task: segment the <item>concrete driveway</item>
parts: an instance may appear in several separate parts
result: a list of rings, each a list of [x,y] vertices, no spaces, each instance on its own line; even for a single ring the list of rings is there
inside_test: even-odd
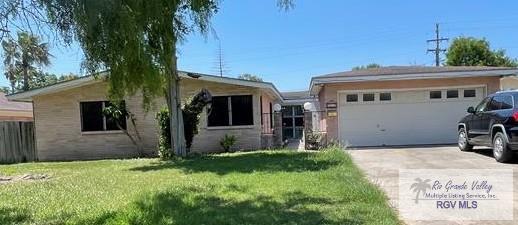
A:
[[[498,163],[492,158],[492,153],[491,149],[477,149],[473,152],[460,152],[456,146],[434,146],[432,147],[420,147],[386,148],[358,149],[348,150],[356,164],[363,170],[371,181],[381,187],[386,193],[390,200],[390,204],[397,209],[398,189],[399,178],[398,177],[399,169],[503,169],[512,168],[514,172],[514,221],[410,221],[403,221],[407,224],[432,224],[436,225],[451,224],[464,224],[468,225],[476,224],[493,225],[500,224],[504,225],[518,224],[518,172],[518,162],[506,164]]]

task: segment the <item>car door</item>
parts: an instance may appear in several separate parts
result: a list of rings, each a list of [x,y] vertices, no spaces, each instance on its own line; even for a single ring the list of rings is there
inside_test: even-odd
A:
[[[486,123],[482,121],[487,118],[487,112],[492,99],[491,97],[486,97],[475,109],[475,113],[473,114],[472,119],[468,125],[468,135],[471,141],[477,144],[480,144],[484,142],[483,136],[488,134],[487,133],[487,129],[483,129],[483,124]]]
[[[491,145],[492,142],[491,137],[491,127],[495,120],[498,120],[498,114],[501,109],[502,109],[502,105],[504,101],[505,96],[499,95],[493,97],[484,111],[480,116],[479,123],[481,133],[478,138],[479,138],[481,143],[485,145]]]

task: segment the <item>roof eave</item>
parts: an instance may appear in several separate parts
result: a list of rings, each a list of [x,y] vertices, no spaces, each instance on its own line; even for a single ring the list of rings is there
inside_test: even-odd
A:
[[[321,85],[329,83],[340,83],[357,82],[380,81],[403,80],[430,79],[438,79],[457,78],[474,77],[497,76],[503,77],[504,76],[514,76],[518,75],[518,69],[512,69],[508,70],[482,71],[474,71],[452,72],[430,73],[405,74],[387,75],[368,75],[345,77],[314,77],[311,79],[310,88],[312,94],[318,94]]]
[[[103,79],[96,78],[95,76],[87,76],[74,80],[68,81],[45,87],[24,92],[17,93],[6,96],[8,100],[14,101],[31,102],[33,97],[35,96],[54,93],[98,82],[103,81]],[[265,89],[269,91],[278,98],[282,103],[283,99],[282,96],[273,84],[268,82],[259,82],[236,79],[224,77],[220,77],[202,74],[198,74],[199,78],[187,72],[180,71],[179,73],[180,77],[184,78],[193,79],[204,80],[204,81],[221,83],[238,85],[258,88]]]

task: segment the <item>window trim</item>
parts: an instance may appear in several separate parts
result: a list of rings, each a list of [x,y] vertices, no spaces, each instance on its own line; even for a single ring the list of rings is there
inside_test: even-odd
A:
[[[86,103],[101,102],[102,104],[102,109],[100,110],[104,110],[106,106],[106,102],[110,102],[107,100],[87,100],[85,101],[80,101],[78,102],[80,114],[79,121],[80,119],[80,129],[81,135],[85,135],[106,134],[119,134],[124,133],[124,131],[119,129],[120,130],[107,130],[107,122],[106,117],[103,113],[103,130],[95,131],[84,131],[83,128],[83,111],[81,103]],[[126,125],[126,129],[128,129],[127,126],[127,118],[125,118]]]
[[[209,115],[210,114],[206,113],[206,123],[205,128],[210,130],[225,129],[247,129],[251,128],[255,126],[254,105],[254,95],[252,94],[238,94],[234,95],[216,95],[212,97],[225,97],[227,98],[228,120],[229,125],[221,126],[209,126]],[[252,101],[251,100],[252,106],[251,104],[252,110],[252,124],[246,125],[232,125],[232,97],[235,96],[250,96]]]

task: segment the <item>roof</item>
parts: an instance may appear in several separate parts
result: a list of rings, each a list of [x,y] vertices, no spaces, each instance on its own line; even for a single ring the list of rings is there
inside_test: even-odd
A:
[[[309,91],[294,91],[290,92],[281,92],[282,95],[285,100],[292,100],[303,99],[307,99],[311,98],[310,93]]]
[[[106,76],[108,72],[106,71],[95,75],[90,75],[67,81],[60,82],[55,84],[23,92],[15,93],[7,96],[8,100],[19,101],[32,101],[32,97],[40,95],[54,93],[95,83],[103,81],[102,77]],[[252,81],[234,78],[224,77],[217,76],[183,71],[179,71],[179,77],[187,79],[197,79],[205,81],[237,85],[259,88],[269,90],[272,94],[276,96],[282,100],[282,96],[273,84],[269,82]]]
[[[32,104],[28,103],[16,102],[9,101],[6,97],[6,95],[2,92],[0,92],[0,110],[13,111],[32,111]]]
[[[510,67],[503,67],[463,66],[449,66],[441,67],[419,66],[391,66],[387,67],[373,68],[369,69],[349,71],[329,74],[312,77],[310,85],[311,94],[316,94],[320,91],[320,86],[327,83],[354,82],[377,81],[400,80],[425,79],[457,78],[466,77],[480,77],[495,76],[500,77],[505,76],[518,75],[518,68]]]
[[[361,70],[356,70],[334,73],[313,77],[316,78],[345,77],[366,76],[396,75],[411,74],[438,73],[457,72],[472,72],[495,71],[515,70],[518,68],[508,67],[495,67],[473,66],[446,66],[442,67],[428,66],[389,66],[387,67],[373,68]]]

